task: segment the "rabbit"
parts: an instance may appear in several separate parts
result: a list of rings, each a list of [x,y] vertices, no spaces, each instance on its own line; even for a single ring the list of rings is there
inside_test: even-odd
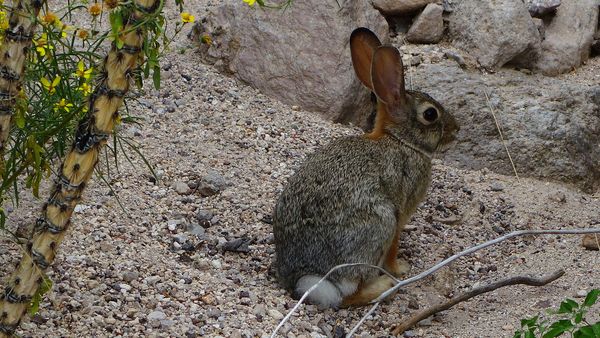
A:
[[[277,201],[272,215],[275,250],[274,265],[279,282],[297,298],[316,283],[334,266],[346,263],[366,263],[379,266],[395,276],[401,276],[409,271],[408,263],[397,260],[399,234],[424,198],[431,179],[431,160],[434,153],[446,150],[456,138],[459,126],[454,118],[437,102],[425,93],[405,90],[401,57],[397,48],[382,45],[374,33],[366,28],[357,28],[350,36],[350,46],[353,65],[358,79],[377,95],[377,113],[373,130],[367,134],[336,139],[309,156],[287,183]],[[322,309],[366,305],[393,285],[393,279],[373,268],[358,266],[338,269],[308,295],[308,300]]]

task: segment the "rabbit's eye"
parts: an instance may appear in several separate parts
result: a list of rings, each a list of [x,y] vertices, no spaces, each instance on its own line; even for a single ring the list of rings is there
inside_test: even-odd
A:
[[[434,108],[430,107],[423,112],[423,118],[428,122],[434,122],[438,117],[438,111]]]

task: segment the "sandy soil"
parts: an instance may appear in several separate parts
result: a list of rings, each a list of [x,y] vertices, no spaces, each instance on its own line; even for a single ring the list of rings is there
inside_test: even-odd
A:
[[[333,124],[312,113],[293,109],[201,64],[190,43],[183,35],[165,60],[164,85],[160,91],[148,90],[129,106],[132,113],[144,119],[141,126],[124,126],[120,134],[135,139],[161,179],[155,181],[141,159],[134,156],[130,163],[120,155],[119,170],[104,171],[112,185],[112,190],[95,178],[74,217],[72,230],[61,247],[53,268],[48,273],[55,286],[41,306],[41,312],[24,323],[18,334],[23,337],[194,337],[198,336],[251,337],[268,335],[296,302],[277,285],[270,267],[274,250],[269,216],[276,197],[304,156],[333,138],[361,131]],[[410,314],[471,287],[513,275],[540,275],[564,268],[566,275],[548,286],[538,288],[519,286],[502,289],[463,303],[413,328],[405,337],[509,337],[519,325],[520,319],[557,306],[564,299],[600,286],[599,252],[583,249],[580,236],[547,236],[516,238],[461,259],[431,277],[407,287],[380,308],[358,330],[360,337],[388,337],[391,328]],[[477,244],[519,229],[562,229],[600,226],[600,195],[590,196],[564,185],[529,179],[497,175],[488,170],[466,171],[448,167],[436,159],[430,194],[402,236],[400,255],[411,263],[413,276],[450,255]],[[320,311],[311,305],[304,305],[282,329],[282,337],[344,336],[366,312],[366,308]],[[25,195],[21,204],[10,215],[10,229],[34,222],[42,202]],[[0,248],[0,274],[5,276],[20,256],[17,245],[3,238]],[[595,58],[578,71],[564,76],[572,81],[597,81],[600,58]],[[214,195],[202,188],[206,180],[226,183]],[[189,10],[199,16],[211,3],[200,1]],[[598,319],[599,307],[589,316]],[[182,55],[180,47],[188,47]]]

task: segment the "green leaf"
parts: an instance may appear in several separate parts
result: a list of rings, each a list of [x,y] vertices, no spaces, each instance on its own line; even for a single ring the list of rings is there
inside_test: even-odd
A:
[[[15,115],[14,114],[14,119],[15,123],[18,128],[23,129],[25,126],[25,120],[24,111],[21,109],[17,109]]]
[[[120,11],[112,11],[109,16],[109,19],[111,27],[112,34],[116,37],[117,37],[119,32],[123,26],[123,19],[122,12]]]
[[[582,327],[574,333],[574,338],[594,338],[596,337],[591,326],[584,326],[586,327]]]
[[[522,332],[520,331],[515,331],[515,334],[514,332],[513,338],[521,338],[522,336]]]
[[[600,337],[600,322],[598,322],[592,325],[592,329],[595,335],[595,337]]]
[[[560,336],[563,333],[573,328],[574,326],[571,322],[570,320],[559,320],[551,325],[549,328],[550,330],[541,337],[544,338],[552,338]]]
[[[540,316],[536,316],[529,319],[522,319],[521,322],[521,327],[525,327],[529,328],[535,326],[539,317]]]
[[[44,274],[42,281],[36,292],[33,296],[31,302],[29,306],[29,314],[32,316],[38,312],[40,303],[44,294],[48,292],[52,287],[53,284],[51,280],[48,276]]]
[[[153,72],[153,83],[156,90],[160,89],[161,77],[161,72],[160,65],[159,67],[158,65],[154,67]]]
[[[525,338],[536,338],[534,333],[533,329],[525,333]]]
[[[572,313],[575,308],[576,310],[579,306],[576,302],[570,299],[567,299],[561,303],[558,312],[559,314],[566,313]]]
[[[583,312],[579,312],[575,315],[574,320],[575,324],[578,324],[582,322],[583,318]]]
[[[600,289],[592,289],[587,295],[584,301],[583,305],[589,307],[595,304],[600,294]]]

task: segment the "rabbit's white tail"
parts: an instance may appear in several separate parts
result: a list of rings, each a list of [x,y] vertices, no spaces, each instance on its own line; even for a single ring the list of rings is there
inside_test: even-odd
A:
[[[327,279],[322,282],[307,296],[310,303],[315,304],[320,308],[335,308],[339,306],[344,298],[354,293],[357,289],[359,283],[346,280],[344,280],[335,283]],[[300,278],[296,284],[296,293],[301,296],[309,289],[320,281],[322,277],[314,275],[307,275]]]

